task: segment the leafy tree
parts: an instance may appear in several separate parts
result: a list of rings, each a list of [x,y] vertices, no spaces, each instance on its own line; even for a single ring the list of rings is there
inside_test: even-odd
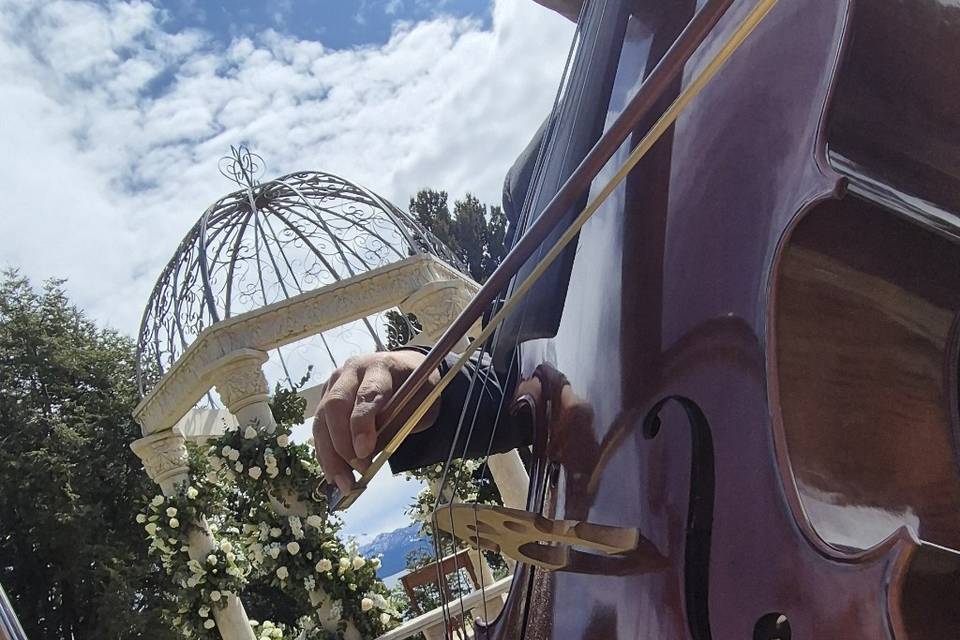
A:
[[[449,209],[447,192],[423,188],[410,201],[410,211],[418,221],[452,250],[468,267],[471,277],[483,283],[501,262],[507,251],[507,222],[505,214],[499,206],[488,207],[468,192],[462,200],[454,201],[452,217]]]
[[[65,297],[61,281],[50,281],[39,291],[15,272],[7,271],[0,280],[0,578],[31,640],[126,638],[167,639],[175,636],[160,619],[160,568],[147,556],[142,527],[133,519],[143,496],[156,490],[128,445],[142,434],[130,415],[138,399],[134,374],[134,344],[115,332],[98,329]]]
[[[421,189],[410,201],[409,208],[419,222],[435,235],[439,240],[456,252],[458,245],[453,235],[452,227],[453,223],[448,206],[448,195],[446,191],[437,191],[430,189]]]

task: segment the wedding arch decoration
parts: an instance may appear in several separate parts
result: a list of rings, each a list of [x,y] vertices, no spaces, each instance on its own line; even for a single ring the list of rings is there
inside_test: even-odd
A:
[[[138,515],[152,550],[161,557],[171,598],[170,620],[187,638],[345,640],[376,637],[395,621],[395,611],[376,575],[376,559],[364,558],[337,538],[339,522],[326,516],[313,490],[320,476],[308,445],[290,442],[291,427],[311,414],[320,391],[304,387],[295,356],[329,371],[348,355],[343,346],[352,343],[357,351],[382,348],[382,314],[391,310],[416,317],[423,330],[415,339],[436,339],[475,292],[478,285],[462,274],[456,258],[408,215],[367,189],[325,172],[299,172],[261,182],[262,159],[240,146],[222,163],[221,172],[240,187],[211,206],[192,227],[161,274],[147,304],[139,332],[137,369],[142,399],[134,412],[144,436],[131,445],[161,490]],[[241,598],[251,600],[256,583],[284,602],[287,624],[249,620]],[[265,365],[274,380],[286,381],[271,396]]]

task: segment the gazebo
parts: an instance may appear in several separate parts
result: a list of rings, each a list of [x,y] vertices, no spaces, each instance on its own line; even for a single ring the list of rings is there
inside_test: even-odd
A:
[[[304,171],[261,182],[262,159],[240,146],[221,162],[221,172],[240,187],[210,206],[186,235],[158,279],[145,309],[138,337],[137,372],[142,400],[134,411],[144,436],[131,444],[151,478],[170,496],[189,476],[185,443],[189,439],[202,441],[241,423],[269,430],[274,423],[268,403],[268,378],[298,380],[307,361],[328,372],[347,354],[345,343],[355,350],[383,349],[383,312],[396,309],[403,318],[414,315],[423,329],[414,340],[427,344],[440,335],[479,287],[466,275],[453,253],[406,213],[373,192],[329,173]],[[242,604],[234,594],[224,608],[213,612],[221,636],[229,640],[253,638]],[[517,485],[525,475],[515,451],[491,462],[491,471],[506,496],[523,494]],[[205,558],[215,543],[205,523],[198,523],[188,547],[191,558]],[[305,419],[313,415],[320,385],[300,391],[307,399]]]

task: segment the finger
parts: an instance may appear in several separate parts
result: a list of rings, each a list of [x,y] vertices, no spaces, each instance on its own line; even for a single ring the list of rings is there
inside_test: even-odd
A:
[[[314,420],[313,429],[316,456],[323,470],[327,482],[335,483],[344,495],[352,489],[353,483],[353,475],[349,465],[337,454],[331,441],[329,431],[325,422],[322,412],[318,412]]]
[[[359,377],[363,371],[355,367],[349,367],[345,366],[336,381],[329,385],[320,406],[334,450],[345,461],[349,462],[357,457],[353,447],[350,425],[350,417],[353,410],[360,381]]]
[[[376,424],[376,417],[393,393],[393,380],[389,368],[381,363],[368,367],[365,371],[362,381],[357,390],[356,399],[350,420],[350,426],[354,450],[361,463],[374,453],[377,439]]]

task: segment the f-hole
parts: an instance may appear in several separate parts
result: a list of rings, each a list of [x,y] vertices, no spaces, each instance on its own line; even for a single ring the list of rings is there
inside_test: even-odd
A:
[[[710,552],[715,490],[714,452],[712,436],[708,422],[700,408],[690,399],[680,396],[669,396],[657,402],[646,415],[642,427],[643,438],[650,440],[657,437],[663,425],[659,414],[666,403],[674,401],[684,409],[691,431],[691,465],[685,550],[684,582],[686,617],[691,637],[695,640],[711,640],[709,614],[709,580]]]

